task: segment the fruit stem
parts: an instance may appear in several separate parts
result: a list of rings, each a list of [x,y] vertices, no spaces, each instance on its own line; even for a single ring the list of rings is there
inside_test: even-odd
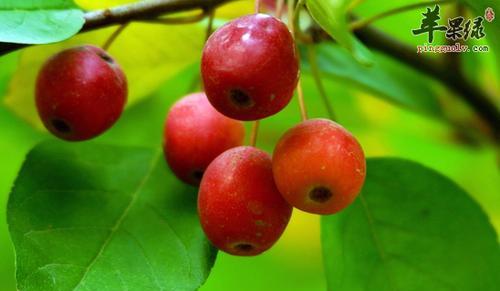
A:
[[[348,6],[347,7],[347,11],[349,11],[349,12],[356,8],[357,6],[361,4],[364,0],[352,0]]]
[[[299,0],[296,7],[295,4],[295,0],[290,0],[288,4],[288,25],[294,40],[296,39],[295,34],[295,23],[298,23],[298,13],[296,13],[296,9],[300,9],[304,1]],[[301,119],[303,121],[307,119],[307,112],[304,100],[303,92],[301,84],[300,76],[296,88],[299,105],[300,109]],[[300,65],[300,55],[297,49],[296,50],[297,57],[299,61],[299,67]]]
[[[308,58],[310,65],[312,75],[319,93],[323,101],[325,107],[327,111],[328,115],[331,120],[335,121],[335,115],[325,89],[323,85],[318,65],[316,49],[314,45],[308,45]]]
[[[260,10],[260,0],[255,0],[254,3],[255,6],[254,7],[255,13],[258,14]]]
[[[299,18],[301,9],[304,5],[305,0],[298,0],[298,1],[293,10],[293,13],[291,14],[291,18],[290,18],[295,30],[297,31],[300,30],[299,27]]]
[[[278,0],[276,1],[276,5],[275,14],[276,18],[281,19],[284,6],[284,0]]]
[[[213,22],[215,14],[215,9],[210,9],[212,10],[208,11],[208,22],[206,30],[205,39],[205,41],[208,40],[208,39],[212,33],[213,29]]]
[[[289,0],[288,3],[288,24],[289,30],[290,30],[293,37],[295,38],[295,31],[293,18],[294,12],[295,0]]]
[[[442,4],[447,3],[456,2],[456,0],[436,0],[432,1],[420,2],[403,6],[388,10],[379,14],[374,15],[365,19],[355,21],[350,24],[350,30],[357,30],[363,28],[376,21],[383,18],[404,12],[422,7],[425,7],[431,5]]]
[[[255,147],[256,145],[258,132],[259,126],[259,120],[257,120],[253,122],[252,127],[250,139],[250,143],[249,141],[250,146]]]
[[[128,22],[122,24],[110,35],[106,41],[102,46],[102,49],[106,51],[108,50],[111,45],[116,39],[123,30],[127,27],[129,23]]]
[[[307,112],[304,100],[303,92],[301,84],[301,80],[299,78],[297,85],[297,93],[300,110],[301,118],[302,121],[304,121],[308,119]]]
[[[206,42],[212,33],[213,31],[213,22],[215,14],[215,9],[211,9],[207,11],[208,19],[208,23],[206,28],[204,40]],[[204,91],[204,84],[200,75],[196,74],[193,79],[190,88],[190,92],[192,92],[199,85],[201,91]]]

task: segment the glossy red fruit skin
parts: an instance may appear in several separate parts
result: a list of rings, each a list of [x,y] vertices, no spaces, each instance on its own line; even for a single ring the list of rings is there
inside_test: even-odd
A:
[[[175,103],[171,108],[167,116],[164,129],[163,149],[167,162],[174,173],[178,178],[189,184],[198,186],[203,173],[212,160],[228,149],[242,145],[244,140],[245,130],[242,122],[226,117],[214,109],[204,93],[194,93],[184,97]]]
[[[215,108],[226,116],[240,120],[257,120],[277,113],[289,103],[298,80],[298,62],[293,38],[284,23],[274,17],[263,14],[255,14],[242,17],[232,21],[215,31],[206,42],[202,55],[201,70],[206,93],[210,101]]]
[[[356,197],[363,186],[366,174],[366,162],[362,148],[353,135],[337,123],[326,119],[312,119],[303,122],[288,130],[281,138],[275,148],[273,155],[273,172],[277,187],[285,199],[293,206],[307,212],[319,214],[333,214],[347,207]]]
[[[86,45],[64,50],[48,59],[39,72],[36,83],[35,95],[36,105],[40,118],[47,129],[56,136],[62,139],[70,141],[78,141],[90,139],[104,132],[114,124],[122,113],[127,97],[127,83],[125,75],[119,65],[103,50],[97,47]]]
[[[208,167],[201,182],[198,199],[198,211],[203,229],[209,240],[218,248],[232,255],[251,256],[261,253],[270,248],[279,238],[288,224],[293,208],[282,198],[275,185],[272,174],[271,158],[268,154],[254,147],[243,146],[228,150],[215,159]]]

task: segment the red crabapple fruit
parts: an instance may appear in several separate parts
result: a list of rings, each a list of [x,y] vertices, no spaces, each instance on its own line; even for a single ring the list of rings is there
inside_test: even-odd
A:
[[[86,45],[67,49],[53,56],[44,64],[39,73],[36,83],[36,105],[40,118],[47,129],[56,136],[62,139],[73,141],[87,140],[101,134],[113,125],[121,115],[127,98],[127,83],[125,75],[119,65],[103,50],[97,47]]]
[[[213,33],[207,41],[203,51],[201,69],[205,90],[210,102],[220,112],[229,117],[240,120],[257,120],[277,113],[289,103],[298,80],[298,62],[293,38],[285,24],[276,18],[263,14],[254,14],[241,17],[226,24]]]
[[[303,122],[288,130],[281,138],[275,148],[273,155],[273,173],[276,184],[283,197],[293,206],[304,211],[319,214],[333,214],[345,208],[356,198],[364,183],[366,172],[366,164],[364,154],[360,145],[351,133],[335,122],[324,119],[312,119]]]
[[[201,182],[198,199],[198,211],[203,229],[209,240],[218,248],[230,254],[244,256],[250,256],[259,254],[270,248],[279,238],[288,224],[293,209],[283,198],[278,191],[273,180],[271,159],[268,154],[256,148],[247,146],[241,146],[227,151],[216,158],[208,167]]]
[[[185,182],[196,186],[200,183],[203,173],[212,160],[225,151],[231,148],[242,145],[244,138],[244,127],[241,121],[231,119],[221,114],[212,107],[204,93],[196,93],[185,96],[173,105],[168,114],[164,129],[164,139],[163,148],[166,159],[170,167],[177,177]]]

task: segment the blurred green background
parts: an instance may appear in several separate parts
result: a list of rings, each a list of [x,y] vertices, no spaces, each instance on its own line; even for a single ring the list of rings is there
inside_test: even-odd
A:
[[[496,229],[500,231],[500,180],[497,149],[482,134],[476,117],[458,98],[436,82],[391,59],[375,53],[377,63],[383,64],[391,84],[401,84],[416,98],[426,99],[433,98],[440,107],[440,113],[432,114],[399,106],[383,98],[372,90],[366,90],[357,84],[325,74],[323,80],[327,93],[339,122],[355,134],[360,141],[368,157],[381,156],[397,156],[417,161],[445,174],[469,192],[487,213]],[[203,42],[203,24],[169,27],[150,24],[132,24],[114,43],[110,51],[124,67],[131,85],[131,97],[127,111],[113,128],[97,139],[105,143],[156,146],[160,145],[165,114],[173,102],[193,89],[199,70],[199,56]],[[105,29],[101,31],[87,33],[60,44],[32,48],[0,57],[0,171],[0,290],[15,290],[14,271],[14,254],[7,230],[5,207],[12,184],[28,150],[39,141],[52,138],[36,122],[33,104],[33,81],[40,63],[50,54],[64,47],[87,42],[102,44],[113,29]],[[319,217],[295,210],[290,224],[281,240],[268,253],[252,258],[234,257],[220,253],[211,274],[202,290],[326,290],[319,234]],[[461,54],[459,57],[467,75],[495,98],[494,103],[500,105],[500,97],[495,54],[490,52],[481,54]],[[261,123],[257,146],[271,152],[276,141],[285,130],[300,121],[298,102],[294,99],[285,110]],[[425,36],[413,36],[410,30],[420,25],[422,8],[379,20],[375,26],[405,42],[414,46],[425,42]],[[311,117],[326,117],[327,113],[311,75],[305,69],[302,76],[307,108]],[[362,18],[416,1],[399,0],[395,1],[365,1],[353,11]],[[217,12],[216,17],[229,19],[252,11],[252,1],[239,1],[228,5]],[[131,1],[86,1],[75,1],[89,10]],[[442,5],[442,17],[456,12],[450,5]],[[444,39],[437,39],[435,43],[444,44]]]

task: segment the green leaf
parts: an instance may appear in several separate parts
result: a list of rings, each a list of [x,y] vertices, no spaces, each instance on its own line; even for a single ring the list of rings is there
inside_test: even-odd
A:
[[[378,57],[376,63],[369,67],[363,66],[356,62],[341,48],[337,45],[331,44],[322,44],[316,46],[317,58],[318,66],[324,77],[329,77],[340,81],[344,84],[350,84],[357,88],[360,88],[372,93],[379,97],[401,106],[420,112],[436,116],[441,116],[441,108],[436,95],[430,88],[431,81],[427,79],[422,75],[389,61],[385,58]],[[307,71],[311,69],[307,59],[302,60],[303,68]],[[308,54],[303,49],[301,56],[305,56]]]
[[[333,38],[350,52],[357,61],[365,65],[369,65],[373,64],[371,52],[350,32],[347,20],[347,9],[351,1],[352,0],[306,0],[306,4],[309,11],[314,20]]]
[[[160,150],[141,148],[106,146],[93,143],[70,144],[59,142],[50,142],[38,145],[29,153],[10,196],[8,206],[8,224],[16,252],[18,289],[24,290],[195,290],[202,284],[208,275],[215,259],[215,250],[210,246],[201,229],[196,210],[196,189],[181,183],[168,170]]]
[[[72,1],[68,0],[4,0],[0,2],[0,42],[4,42],[30,44],[40,44],[56,42],[69,38],[80,30],[84,23],[83,11],[77,8]]]
[[[397,159],[380,158],[368,160],[367,180],[362,192],[354,204],[338,215],[326,216],[322,218],[322,241],[328,288],[332,290],[436,290],[470,290],[495,291],[500,285],[500,251],[495,232],[481,208],[460,188],[447,178],[427,168],[413,162]]]
[[[164,82],[186,67],[200,59],[204,40],[204,28],[198,24],[173,26],[137,23],[131,23],[120,35],[111,46],[109,52],[117,61],[123,69],[127,77],[129,89],[127,104],[129,106],[150,95]],[[34,99],[34,89],[37,73],[44,62],[52,55],[64,49],[85,44],[102,45],[115,28],[106,29],[78,35],[64,42],[48,45],[31,47],[22,51],[18,67],[11,81],[5,101],[8,107],[25,120],[39,128],[43,128],[36,111]]]
[[[14,52],[4,56],[0,58],[0,100],[2,100],[5,95],[6,88],[9,80],[16,69],[18,61],[19,56],[18,52]]]

